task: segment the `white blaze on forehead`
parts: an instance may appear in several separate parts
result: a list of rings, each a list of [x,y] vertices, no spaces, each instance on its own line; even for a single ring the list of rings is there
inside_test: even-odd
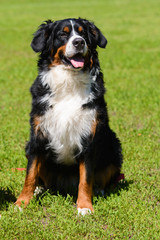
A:
[[[75,33],[73,21],[71,20],[70,20],[72,28],[72,34],[74,35],[78,35]]]
[[[71,37],[68,41],[66,46],[65,55],[65,56],[69,58],[73,56],[77,53],[76,50],[76,49],[73,44],[74,39],[79,38],[83,39],[85,43],[84,47],[81,51],[80,54],[81,52],[84,57],[87,53],[88,49],[85,39],[75,32],[74,25],[72,20],[70,20],[72,28]]]

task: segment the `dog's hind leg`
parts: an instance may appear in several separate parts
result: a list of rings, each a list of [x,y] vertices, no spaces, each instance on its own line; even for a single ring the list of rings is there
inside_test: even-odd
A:
[[[95,182],[94,182],[96,186],[100,189],[104,190],[107,185],[111,183],[111,180],[115,180],[113,179],[120,174],[120,167],[114,166],[115,165],[111,165],[95,173]]]

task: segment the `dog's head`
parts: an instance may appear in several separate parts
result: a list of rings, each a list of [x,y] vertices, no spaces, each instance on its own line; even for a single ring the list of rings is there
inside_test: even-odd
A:
[[[82,69],[91,66],[93,62],[92,58],[92,54],[98,45],[100,48],[105,48],[107,41],[99,29],[92,23],[84,19],[67,19],[54,22],[50,20],[42,24],[34,35],[31,45],[32,49],[36,52],[41,52],[40,57],[46,61],[47,61],[49,67],[50,67],[62,64],[66,67],[72,69]]]

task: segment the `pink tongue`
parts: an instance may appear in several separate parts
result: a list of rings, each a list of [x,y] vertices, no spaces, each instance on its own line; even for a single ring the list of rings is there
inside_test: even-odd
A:
[[[84,59],[79,57],[75,57],[71,59],[70,60],[72,65],[76,68],[82,68],[84,65]]]

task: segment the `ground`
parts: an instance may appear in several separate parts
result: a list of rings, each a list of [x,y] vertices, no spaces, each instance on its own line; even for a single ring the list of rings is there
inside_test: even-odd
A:
[[[160,141],[160,126],[159,122],[160,110],[160,69],[159,65],[160,53],[160,39],[159,28],[160,24],[158,0],[139,1],[119,0],[80,1],[76,0],[65,1],[49,0],[44,1],[28,0],[17,1],[13,0],[1,0],[0,15],[0,44],[1,48],[0,55],[0,178],[0,239],[136,239],[160,239],[160,153],[159,149]],[[32,34],[43,21],[49,19],[56,20],[71,17],[80,17],[92,20],[102,31],[108,40],[107,49],[99,49],[100,62],[105,78],[105,84],[107,88],[106,98],[108,105],[111,126],[122,142],[124,162],[122,171],[125,175],[125,181],[108,190],[106,196],[94,196],[93,201],[95,214],[83,217],[78,217],[74,198],[68,195],[66,198],[46,192],[38,200],[34,198],[26,210],[22,212],[16,210],[13,204],[20,192],[24,183],[25,171],[19,171],[14,168],[26,168],[26,161],[24,147],[29,135],[29,117],[31,98],[29,89],[37,74],[36,63],[37,56],[30,48]]]

